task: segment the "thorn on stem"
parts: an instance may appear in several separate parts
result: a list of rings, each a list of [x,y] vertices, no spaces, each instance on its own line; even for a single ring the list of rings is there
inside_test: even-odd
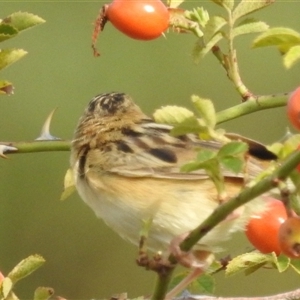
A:
[[[61,139],[52,135],[51,135],[50,131],[50,127],[53,116],[57,108],[55,108],[48,116],[43,126],[39,137],[34,140],[61,140]]]
[[[8,157],[3,153],[10,152],[18,151],[19,150],[15,147],[10,146],[6,145],[0,145],[0,157],[7,159]]]

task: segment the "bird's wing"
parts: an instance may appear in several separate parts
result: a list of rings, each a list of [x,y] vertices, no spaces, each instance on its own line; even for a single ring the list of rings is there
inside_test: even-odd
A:
[[[145,177],[164,178],[184,180],[196,180],[208,178],[207,172],[203,169],[187,173],[180,172],[181,166],[195,159],[198,150],[205,148],[205,149],[218,150],[222,144],[214,141],[201,141],[195,136],[183,135],[185,136],[174,137],[169,134],[171,127],[170,126],[153,123],[147,123],[142,126],[136,127],[139,129],[128,131],[121,140],[115,141],[110,143],[109,152],[102,151],[101,155],[96,152],[100,149],[93,150],[92,157],[94,168],[101,166],[102,170],[123,176],[132,177]],[[252,161],[247,162],[249,170],[253,176],[257,174],[261,171],[261,167],[259,163],[252,159]],[[224,177],[240,178],[244,177],[244,173],[237,174],[225,169],[222,172]]]

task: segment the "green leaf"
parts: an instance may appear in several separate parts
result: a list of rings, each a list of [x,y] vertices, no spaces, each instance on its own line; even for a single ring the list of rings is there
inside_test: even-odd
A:
[[[186,164],[182,166],[180,170],[183,172],[190,172],[195,171],[200,169],[204,169],[205,170],[207,175],[214,183],[218,193],[218,195],[222,195],[224,192],[224,180],[220,167],[219,161],[216,155],[216,152],[212,150],[206,149],[202,149],[198,152],[197,156],[196,161],[193,161]]]
[[[290,206],[297,215],[300,215],[300,196],[299,194],[295,192],[296,193],[290,193],[289,199],[290,203],[289,202]],[[298,175],[298,187],[296,184],[296,186],[299,190],[299,184],[300,176],[299,172],[296,173],[299,173],[295,175]]]
[[[186,0],[168,0],[167,2],[167,6],[170,8],[177,8],[180,4],[184,2]]]
[[[6,49],[0,51],[0,70],[6,67],[15,62],[27,54],[27,52],[21,49]]]
[[[210,0],[220,6],[224,7],[224,3],[223,5],[224,0]]]
[[[233,36],[235,37],[239,35],[249,34],[254,33],[264,32],[264,31],[268,30],[269,27],[265,22],[253,20],[254,19],[247,19],[246,22],[244,22],[240,24],[233,29]]]
[[[300,134],[295,134],[288,138],[283,144],[283,146],[280,151],[279,156],[280,158],[284,158],[290,154],[295,151],[300,143]]]
[[[230,156],[240,155],[246,153],[248,150],[248,146],[246,143],[237,141],[232,141],[222,146],[219,151],[218,154],[219,157]]]
[[[196,278],[192,283],[187,286],[188,291],[194,294],[204,294],[202,293],[208,294],[212,294],[214,290],[215,284],[215,280],[210,274],[206,273]],[[171,289],[178,285],[188,274],[187,272],[182,272],[178,274],[176,274],[173,278],[171,282],[170,287]]]
[[[191,283],[187,286],[187,289],[190,293],[195,294],[211,294],[214,292],[215,286],[215,279],[210,274],[206,273],[198,277]],[[178,285],[184,278],[188,275],[186,271],[181,273],[174,276],[171,282],[170,287],[171,289]]]
[[[242,158],[234,157],[222,157],[221,159],[220,157],[220,162],[226,169],[231,171],[235,173],[236,174],[240,173],[243,169],[244,165],[244,160],[240,159]]]
[[[296,260],[292,260],[290,265],[295,272],[300,275],[300,260],[298,259],[294,259]]]
[[[11,279],[7,277],[5,278],[4,278],[0,285],[0,298],[3,299],[7,298],[7,297],[11,291],[13,286],[13,283]]]
[[[279,272],[280,273],[281,273],[287,270],[290,265],[291,259],[284,255],[281,255],[277,257],[275,253],[272,253],[274,261],[274,263]]]
[[[196,159],[199,165],[199,169],[205,169],[207,172],[208,170],[208,174],[212,179],[216,178],[220,179],[220,168],[219,161],[217,157],[217,153],[215,151],[207,149],[201,149],[198,153]]]
[[[236,7],[233,12],[233,17],[234,21],[241,17],[249,14],[253,12],[261,9],[275,2],[275,0],[259,0],[251,1],[247,0],[243,0],[239,2],[239,3]]]
[[[217,159],[212,159],[209,161],[206,162],[208,163],[202,163],[206,165],[203,166],[206,171],[206,172],[209,177],[213,182],[216,188],[218,196],[223,197],[224,193],[226,193],[225,188],[224,182],[224,178],[222,174],[219,162]]]
[[[193,293],[202,294],[213,294],[215,289],[215,280],[212,275],[205,273],[197,278],[192,284],[191,288],[193,292]]]
[[[197,154],[197,162],[201,162],[201,163],[211,159],[215,157],[216,157],[217,153],[217,152],[212,150],[206,149],[201,149]]]
[[[61,195],[60,200],[63,201],[65,200],[76,190],[74,180],[73,173],[72,169],[68,169],[65,175],[64,180],[64,190],[62,194]]]
[[[66,188],[64,188],[64,190],[61,195],[60,200],[63,201],[70,197],[76,190],[75,185],[71,185],[73,186],[70,186]]]
[[[234,5],[234,0],[224,0],[224,6],[225,6],[231,10],[233,9]]]
[[[267,263],[272,262],[273,260],[272,256],[267,254],[263,254],[259,252],[254,251],[252,252],[243,254],[236,257],[231,260],[228,264],[226,268],[225,275],[230,276],[242,271],[246,271],[247,269],[251,269],[256,266],[260,267]]]
[[[259,263],[252,266],[250,266],[244,270],[244,274],[247,276],[250,275],[264,266],[265,266],[266,263],[264,261],[263,263]]]
[[[268,144],[267,149],[272,152],[276,155],[279,156],[281,151],[282,151],[283,146],[284,145],[278,142],[275,143],[271,144],[273,145],[269,145]]]
[[[254,41],[252,46],[255,48],[259,47],[274,46],[280,46],[286,44],[291,46],[294,45],[299,45],[300,43],[300,34],[294,30],[289,28],[279,27],[275,28],[272,28],[263,33],[257,37]]]
[[[42,265],[43,265],[45,261],[44,258],[39,255],[32,255],[27,258],[23,260],[16,266],[13,269],[13,270],[6,276],[10,278],[13,283],[15,283],[21,279],[29,275],[37,269]]]
[[[294,46],[289,48],[289,49],[284,56],[283,60],[284,64],[285,67],[289,69],[290,68],[300,59],[300,45],[296,46]]]
[[[198,23],[201,27],[205,27],[210,18],[208,12],[202,7],[196,7],[198,8],[194,8],[190,11],[186,11],[185,14],[186,17],[191,20]]]
[[[298,199],[300,195],[300,175],[298,171],[298,170],[294,169],[289,175],[289,177],[293,183],[296,189],[295,190],[292,194],[291,197],[291,204],[293,209],[297,212],[299,211],[299,199]]]
[[[11,82],[5,81],[3,80],[2,82],[0,79],[0,95],[6,94],[4,95],[9,95],[13,94],[14,87],[13,86]]]
[[[170,133],[174,136],[178,136],[190,133],[194,133],[207,132],[207,128],[199,123],[199,120],[194,116],[193,116],[186,119],[182,122],[178,124],[173,127]]]
[[[52,288],[46,287],[39,287],[35,290],[34,295],[34,300],[46,300],[50,298],[54,293],[54,290]]]
[[[210,0],[213,2],[223,7],[229,8],[231,10],[233,8],[234,4],[234,0]]]
[[[201,159],[198,154],[197,160],[198,158],[199,160],[188,163],[182,166],[180,170],[183,172],[190,172],[195,171],[200,169],[204,169],[205,170],[207,175],[214,183],[218,193],[220,196],[224,191],[224,179],[221,172],[219,163],[217,158],[214,157],[210,159],[204,160]],[[201,150],[200,152],[205,151],[203,152],[210,153],[206,150]]]
[[[195,63],[199,63],[202,58],[221,40],[223,39],[223,35],[221,32],[217,32],[205,45],[201,39],[198,39],[193,49],[192,54],[193,59]]]
[[[194,113],[187,109],[183,107],[173,106],[166,106],[156,110],[153,115],[154,118],[157,123],[167,124],[174,125],[179,124],[188,119],[193,117]]]
[[[207,42],[211,40],[211,39],[223,26],[227,24],[227,20],[224,18],[220,16],[212,16],[207,23],[203,31],[204,33],[205,38]]]
[[[214,260],[208,268],[206,272],[206,273],[210,274],[214,274],[215,273],[221,269],[223,269],[224,264],[222,263],[220,263],[222,262],[218,260]]]
[[[169,288],[172,289],[178,285],[188,274],[188,272],[184,271],[179,273],[174,276],[173,277],[170,283]]]
[[[197,36],[197,37],[201,37],[203,36],[203,32],[200,28],[200,24],[197,22],[198,20],[198,17],[196,9],[195,9],[191,11],[173,8],[172,8],[170,9],[169,10],[169,24],[170,28],[174,28],[176,30],[174,31],[185,32],[190,32]],[[197,20],[197,21],[191,21],[195,19]]]
[[[45,20],[36,15],[30,13],[24,12],[17,12],[10,15],[4,19],[2,20],[2,24],[7,24],[13,26],[16,30],[21,31],[37,25],[41,24],[45,22]]]
[[[186,173],[195,171],[201,169],[202,169],[203,163],[195,161],[187,163],[182,166],[181,165],[180,171],[182,172],[186,172]]]
[[[206,126],[210,128],[214,128],[216,124],[216,115],[215,111],[214,106],[211,100],[202,98],[198,97],[200,96],[192,95],[192,101],[197,111],[200,115]]]
[[[9,39],[15,36],[18,32],[15,28],[11,26],[6,24],[1,24],[0,22],[0,42],[1,42],[5,40]]]
[[[216,169],[216,160],[214,159],[209,159],[211,160],[200,161],[196,161],[190,162],[182,166],[180,169],[181,172],[190,172],[195,171],[201,169],[210,170],[208,169],[213,169],[213,173]]]

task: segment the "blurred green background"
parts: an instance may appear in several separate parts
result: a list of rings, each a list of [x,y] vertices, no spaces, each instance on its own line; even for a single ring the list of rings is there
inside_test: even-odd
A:
[[[59,107],[52,124],[52,134],[70,140],[79,117],[88,101],[96,94],[111,91],[123,91],[129,93],[148,115],[161,105],[176,104],[191,107],[189,99],[192,94],[212,98],[218,111],[239,103],[240,99],[217,61],[209,54],[199,66],[194,64],[191,57],[194,37],[188,34],[167,33],[166,37],[149,42],[135,41],[124,36],[108,24],[97,44],[102,55],[98,58],[92,57],[91,44],[92,24],[100,8],[104,3],[93,1],[29,1],[15,2],[0,1],[0,19],[18,10],[34,13],[45,19],[46,23],[23,33],[18,37],[6,42],[0,46],[22,48],[30,52],[27,56],[2,72],[1,78],[12,81],[16,87],[14,96],[0,98],[0,141],[32,140],[38,136],[45,118],[53,108]],[[13,155],[8,160],[0,160],[0,198],[0,270],[5,274],[19,261],[31,254],[40,253],[47,261],[43,267],[17,285],[16,292],[22,299],[31,298],[36,286],[52,286],[58,294],[70,299],[84,299],[108,297],[117,292],[128,292],[130,297],[149,294],[153,286],[155,275],[136,266],[135,261],[137,249],[124,241],[108,228],[94,214],[75,194],[63,203],[58,200],[63,187],[63,178],[68,166],[69,152]],[[265,94],[291,91],[300,84],[300,63],[288,71],[283,68],[281,58],[274,48],[251,50],[250,43],[253,36],[239,38],[236,43],[242,76],[245,82],[254,93]],[[298,287],[300,277],[292,272],[280,275],[274,271],[262,270],[248,277],[243,275],[226,278],[221,274],[216,276],[217,285],[216,294],[221,296],[256,295],[274,294]],[[223,124],[227,130],[237,132],[266,143],[279,139],[285,132],[287,121],[284,108],[261,112]],[[300,31],[299,19],[294,13],[300,9],[300,2],[277,1],[273,6],[256,13],[256,17],[263,19],[273,26],[288,26]],[[238,254],[251,247],[241,233],[235,236],[225,253]],[[220,14],[221,9],[207,1],[189,1],[183,7],[203,6]]]

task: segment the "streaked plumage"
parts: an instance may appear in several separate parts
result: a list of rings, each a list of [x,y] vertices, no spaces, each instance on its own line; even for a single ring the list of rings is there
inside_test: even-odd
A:
[[[96,96],[89,104],[79,122],[72,145],[71,163],[75,176],[75,181],[78,192],[85,202],[113,229],[126,239],[135,244],[139,243],[139,233],[143,226],[143,222],[152,219],[152,223],[147,244],[153,251],[166,250],[170,242],[174,237],[192,230],[202,222],[218,205],[217,195],[215,185],[208,177],[204,170],[188,173],[180,173],[180,167],[186,162],[194,159],[197,152],[196,148],[203,147],[217,150],[221,145],[218,141],[201,141],[194,135],[187,135],[176,137],[170,135],[171,126],[157,124],[150,118],[144,114],[128,95],[121,93],[109,93]],[[240,210],[241,217],[224,221],[215,228],[203,238],[197,248],[213,250],[233,232],[242,229],[249,216],[255,211],[263,208],[263,201],[256,200]],[[224,171],[226,190],[229,196],[237,194],[243,185],[243,174],[234,174],[228,171]],[[254,158],[250,158],[247,163],[248,176],[253,177],[261,171],[261,163]]]

